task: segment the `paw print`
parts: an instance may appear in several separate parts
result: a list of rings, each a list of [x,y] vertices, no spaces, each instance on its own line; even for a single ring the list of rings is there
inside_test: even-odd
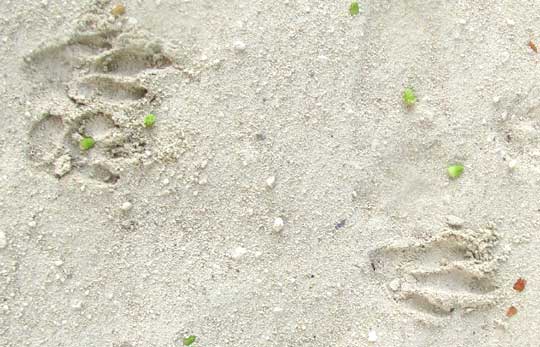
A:
[[[416,311],[439,317],[449,316],[460,311],[467,312],[478,310],[486,310],[497,304],[501,295],[497,287],[495,278],[499,265],[503,258],[495,256],[498,240],[497,234],[491,228],[479,231],[463,230],[447,230],[430,240],[405,244],[395,244],[380,247],[370,252],[370,260],[374,270],[382,277],[395,301]]]
[[[156,99],[156,95],[141,81],[150,79],[157,71],[173,66],[172,54],[168,53],[161,41],[131,25],[128,19],[118,19],[113,22],[104,14],[88,13],[80,20],[77,29],[68,37],[57,39],[47,42],[30,53],[25,59],[27,70],[31,78],[47,86],[50,91],[64,90],[66,98],[71,101],[72,109],[62,114],[46,114],[33,124],[29,133],[29,159],[40,169],[59,178],[75,171],[86,177],[106,183],[113,184],[118,181],[120,171],[127,163],[141,157],[147,144],[148,132],[141,128],[141,124],[125,121],[120,124],[113,115],[129,110],[133,114],[143,114],[149,105]],[[81,139],[88,136],[97,141],[95,147],[89,150],[82,150],[79,145]]]

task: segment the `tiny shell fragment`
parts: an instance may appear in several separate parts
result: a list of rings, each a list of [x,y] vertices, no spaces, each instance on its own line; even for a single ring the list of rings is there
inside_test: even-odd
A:
[[[111,13],[113,16],[117,17],[122,15],[125,14],[126,8],[123,4],[117,4],[112,8]]]
[[[527,282],[525,279],[521,278],[519,278],[515,283],[513,286],[513,289],[519,292],[522,292],[525,288]]]
[[[533,41],[531,41],[533,40],[529,41],[528,46],[536,53],[538,53],[538,51],[537,47]]]
[[[518,311],[517,310],[514,306],[510,306],[507,311],[506,314],[507,317],[512,317],[517,314]]]

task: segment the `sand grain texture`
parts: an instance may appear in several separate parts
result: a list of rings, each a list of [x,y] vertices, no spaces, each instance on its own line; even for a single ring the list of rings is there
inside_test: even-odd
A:
[[[359,1],[360,13],[351,17],[348,1],[227,1],[127,0],[124,11],[112,12],[114,1],[3,0],[0,8],[0,100],[4,109],[0,131],[0,346],[146,347],[179,346],[190,334],[197,337],[192,346],[308,346],[477,347],[537,346],[540,340],[539,259],[540,86],[537,79],[540,57],[528,44],[540,42],[540,3],[525,1]],[[413,107],[404,107],[401,96],[405,87],[413,87],[418,100]],[[466,167],[461,177],[450,181],[445,169],[456,162]],[[80,140],[92,136],[95,147],[81,151]],[[528,285],[521,293],[512,288],[518,278],[526,279]],[[156,114],[155,126],[144,128],[144,116]],[[515,307],[517,314],[507,318],[508,307]]]

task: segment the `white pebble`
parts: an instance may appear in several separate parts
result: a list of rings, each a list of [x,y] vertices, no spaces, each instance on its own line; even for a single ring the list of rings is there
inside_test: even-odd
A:
[[[246,249],[243,247],[239,246],[232,250],[230,253],[231,258],[236,259],[240,258],[241,257],[247,253],[247,249]]]
[[[7,239],[6,235],[4,231],[0,231],[0,249],[2,249],[6,247],[7,245]]]
[[[465,221],[463,219],[456,216],[451,215],[447,215],[449,216],[446,216],[446,222],[449,226],[453,227],[458,228],[462,227]]]
[[[233,45],[234,49],[239,52],[242,52],[246,50],[246,44],[243,42],[238,40],[233,43]]]
[[[272,177],[267,178],[266,182],[266,186],[271,189],[274,187],[276,179],[275,176],[270,176]]]
[[[282,218],[278,217],[274,219],[273,227],[274,231],[278,232],[283,230],[284,226],[284,220]]]
[[[378,337],[375,331],[374,330],[370,330],[368,333],[368,341],[373,343],[377,341]]]
[[[36,221],[33,220],[29,222],[28,225],[29,227],[34,228],[38,225],[37,224]]]
[[[508,166],[510,170],[514,170],[516,167],[518,163],[516,159],[513,159],[508,162]]]
[[[389,283],[389,288],[393,291],[395,292],[399,290],[401,286],[401,282],[400,279],[396,278]]]
[[[129,202],[124,202],[121,207],[121,210],[126,212],[132,209],[132,204]]]

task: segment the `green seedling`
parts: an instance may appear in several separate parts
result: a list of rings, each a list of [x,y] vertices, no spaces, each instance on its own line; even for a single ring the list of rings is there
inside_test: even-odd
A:
[[[144,119],[144,126],[148,128],[151,127],[153,127],[156,121],[156,116],[153,114],[148,114]]]
[[[189,336],[183,339],[183,345],[185,346],[189,346],[195,342],[196,338],[196,336],[192,335],[190,336]]]
[[[448,174],[450,178],[455,179],[461,176],[464,170],[464,166],[460,164],[454,164],[456,165],[452,165],[447,168]]]
[[[86,151],[89,150],[94,147],[95,143],[96,143],[94,139],[91,137],[85,137],[80,140],[80,147],[81,149]]]
[[[355,16],[359,14],[360,10],[360,7],[357,1],[355,1],[350,4],[349,11],[351,16]]]
[[[412,106],[417,102],[417,98],[415,93],[413,89],[411,88],[406,88],[403,93],[403,101],[407,107],[411,107]]]

